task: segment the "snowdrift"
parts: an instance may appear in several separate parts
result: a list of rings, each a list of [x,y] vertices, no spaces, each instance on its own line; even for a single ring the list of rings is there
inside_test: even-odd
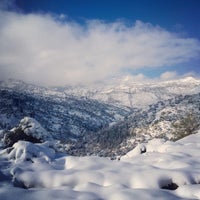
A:
[[[200,148],[200,132],[176,142],[171,142],[158,139],[155,139],[146,144],[140,145],[119,160],[113,161],[107,158],[91,157],[77,157],[62,155],[55,152],[52,148],[50,143],[34,144],[29,142],[21,141],[14,144],[12,148],[1,151],[1,160],[0,171],[0,178],[3,177],[0,182],[0,199],[30,199],[28,200],[37,199],[75,199],[90,200],[103,199],[108,200],[157,199],[200,199],[200,156],[199,152]]]

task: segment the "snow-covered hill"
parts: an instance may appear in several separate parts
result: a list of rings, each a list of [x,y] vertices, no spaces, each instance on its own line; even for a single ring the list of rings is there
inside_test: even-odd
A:
[[[145,109],[136,110],[130,115],[125,118],[112,126],[101,130],[96,134],[94,141],[89,143],[90,144],[87,148],[92,148],[93,143],[98,143],[95,146],[95,151],[99,154],[103,156],[114,156],[121,155],[125,153],[134,147],[138,144],[142,142],[147,142],[153,138],[164,138],[167,140],[175,140],[183,137],[188,134],[195,133],[200,127],[200,93],[198,94],[182,96],[177,96],[171,99],[163,101],[159,101],[158,103],[151,105]]]
[[[42,124],[45,129],[56,138],[66,140],[70,138],[75,139],[76,137],[83,136],[85,132],[95,132],[107,126],[111,123],[115,122],[121,119],[129,113],[129,109],[110,105],[94,100],[88,99],[84,99],[67,95],[61,93],[53,92],[51,89],[39,87],[27,84],[20,81],[11,82],[11,86],[10,84],[1,83],[0,88],[0,129],[8,129],[12,128],[18,124],[20,120],[26,116],[32,117]]]
[[[123,78],[114,79],[111,81],[97,84],[92,86],[80,86],[72,87],[60,88],[56,91],[62,91],[66,94],[80,97],[80,96],[88,98],[102,101],[110,104],[115,105],[125,106],[133,108],[138,107],[144,107],[156,103],[156,102],[172,98],[177,95],[186,95],[195,94],[200,92],[200,80],[196,79],[192,77],[187,77],[182,79],[169,81],[156,82],[146,82],[142,83],[136,82],[132,76],[121,77]]]
[[[6,82],[0,82],[0,130],[0,146],[0,199],[14,200],[23,199],[33,200],[38,199],[56,199],[103,200],[161,199],[166,200],[177,199],[200,199],[199,187],[200,181],[200,158],[199,154],[200,148],[199,142],[200,138],[200,81],[190,77],[181,80],[158,83],[149,83],[141,84],[135,83],[130,77],[123,80],[116,80],[108,85],[101,84],[95,87],[86,88],[86,86],[62,88],[49,88],[41,87],[14,80]],[[188,134],[192,134],[175,142],[169,140],[176,140]],[[113,161],[109,158],[118,158]],[[95,156],[93,155],[103,156],[104,158]],[[75,157],[70,155],[79,155]]]
[[[36,119],[52,137],[65,144],[73,142],[72,148],[68,152],[74,155],[88,155],[92,154],[104,156],[113,156],[122,155],[142,141],[147,141],[154,137],[164,137],[168,139],[173,138],[174,124],[182,119],[191,112],[196,116],[200,116],[199,98],[200,86],[200,80],[189,77],[174,81],[143,83],[134,82],[133,77],[127,77],[120,79],[115,79],[106,83],[100,83],[89,87],[83,86],[56,88],[41,87],[15,80],[11,80],[0,82],[0,129],[7,130],[19,125],[20,120],[27,116]]]
[[[53,98],[58,101],[62,101],[67,97],[73,97],[80,98],[91,99],[117,106],[134,108],[139,107],[145,107],[152,104],[156,103],[160,101],[169,99],[179,95],[188,95],[195,94],[200,92],[200,80],[193,77],[186,77],[181,79],[168,81],[161,81],[141,82],[143,83],[136,82],[132,76],[126,76],[119,78],[114,78],[108,81],[104,81],[89,85],[70,86],[62,87],[42,87],[30,84],[25,83],[22,81],[14,80],[10,79],[6,81],[0,83],[0,88],[15,91],[21,92],[49,99],[49,98]]]
[[[23,199],[35,200],[36,199],[46,199],[51,200],[58,199],[62,200],[67,199],[92,200],[96,199],[107,200],[126,200],[139,199],[144,200],[161,199],[165,200],[196,199],[200,199],[200,167],[200,147],[199,143],[200,137],[200,132],[196,133],[176,142],[168,142],[158,139],[151,140],[146,144],[140,145],[119,160],[112,161],[107,158],[93,157],[76,157],[58,154],[54,150],[49,143],[37,144],[33,144],[29,142],[20,141],[14,144],[12,148],[0,150],[0,199],[14,200]],[[141,147],[145,150],[141,155]]]

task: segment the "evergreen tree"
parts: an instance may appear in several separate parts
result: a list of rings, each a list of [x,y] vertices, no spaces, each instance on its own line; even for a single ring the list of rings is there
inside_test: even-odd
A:
[[[174,134],[174,139],[175,141],[180,139],[188,135],[196,133],[197,131],[200,127],[200,120],[198,116],[193,112],[191,112],[186,115],[186,116],[179,120],[174,123],[173,122],[173,126],[175,130],[173,134]]]

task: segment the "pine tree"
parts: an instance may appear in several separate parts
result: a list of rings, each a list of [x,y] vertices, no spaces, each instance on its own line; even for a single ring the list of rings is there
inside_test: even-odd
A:
[[[200,127],[200,121],[199,117],[194,114],[194,112],[191,112],[186,115],[186,116],[179,120],[174,123],[173,122],[173,127],[175,130],[173,134],[174,134],[174,139],[175,141],[180,139],[188,135],[196,133],[197,131]]]

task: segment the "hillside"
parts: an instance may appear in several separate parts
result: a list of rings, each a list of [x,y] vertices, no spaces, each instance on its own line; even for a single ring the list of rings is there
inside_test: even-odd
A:
[[[88,99],[84,99],[67,95],[60,93],[54,92],[50,89],[27,84],[20,81],[11,82],[7,86],[4,82],[0,84],[0,129],[5,129],[7,130],[12,128],[18,124],[20,120],[26,116],[32,117],[39,121],[46,130],[56,139],[68,140],[69,138],[75,139],[84,135],[85,132],[93,131],[95,132],[124,117],[129,113],[129,109],[125,108],[121,108],[113,105],[113,106],[94,100]]]
[[[95,149],[98,154],[110,156],[115,156],[127,153],[131,149],[141,142],[147,142],[151,139],[156,138],[162,138],[166,140],[176,140],[189,134],[195,133],[200,127],[200,93],[196,94],[183,96],[177,96],[171,99],[163,101],[159,101],[158,103],[151,105],[145,109],[137,110],[123,120],[122,120],[110,127],[105,128],[99,131],[96,135],[96,137],[90,144],[87,148],[92,148],[93,143],[97,143],[98,145],[95,144]]]
[[[54,88],[39,87],[19,81],[1,82],[0,87],[0,139],[0,199],[14,200],[21,199],[35,200],[40,198],[49,199],[78,199],[82,200],[105,199],[114,200],[118,199],[129,200],[134,199],[178,199],[200,199],[199,188],[200,178],[199,163],[200,115],[200,104],[199,81],[190,78],[179,81],[164,83],[157,83],[156,87],[146,90],[157,97],[156,102],[152,104],[141,102],[141,105],[127,106],[117,100],[111,103],[102,99],[97,100],[86,96],[67,94]],[[188,90],[172,95],[172,87],[178,90],[186,84]],[[122,90],[119,95],[125,95]],[[161,95],[164,90],[165,96]],[[140,97],[142,100],[143,92]],[[163,88],[158,90],[154,88]]]
[[[164,138],[167,140],[174,140],[180,136],[175,135],[175,132],[180,131],[176,128],[191,115],[195,120],[195,129],[190,131],[193,133],[199,128],[200,104],[199,100],[200,94],[200,81],[191,77],[186,78],[174,81],[147,83],[140,84],[133,81],[130,76],[123,79],[115,79],[108,84],[100,82],[94,93],[95,85],[88,88],[84,86],[57,88],[53,88],[41,87],[15,80],[0,83],[0,129],[7,131],[12,128],[18,126],[20,120],[26,117],[31,117],[38,121],[48,134],[55,140],[59,140],[63,149],[67,149],[68,153],[75,155],[94,155],[114,157],[124,154],[141,142],[146,142],[151,139],[157,137]],[[124,101],[127,97],[131,101]],[[153,101],[148,100],[154,96]]]
[[[126,77],[114,78],[111,80],[94,84],[96,85],[69,87],[57,88],[56,91],[63,91],[64,94],[71,95],[78,97],[83,97],[91,99],[99,100],[112,105],[118,105],[133,108],[137,107],[142,108],[155,103],[172,98],[178,95],[188,95],[195,94],[200,92],[200,80],[196,79],[192,77],[186,77],[182,79],[177,80],[165,81],[157,82],[159,81],[144,82],[142,83],[136,82],[132,76],[124,76]]]

